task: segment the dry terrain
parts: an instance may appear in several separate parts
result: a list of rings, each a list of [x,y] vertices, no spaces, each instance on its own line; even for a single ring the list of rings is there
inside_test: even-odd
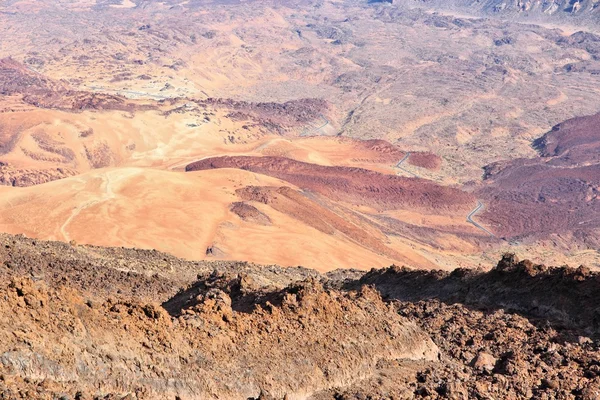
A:
[[[383,267],[395,262],[420,267],[449,269],[489,263],[506,251],[517,251],[556,263],[573,262],[599,266],[595,210],[596,160],[593,153],[596,128],[591,122],[579,142],[559,137],[560,145],[540,146],[543,136],[561,122],[600,111],[600,42],[593,3],[557,4],[556,9],[537,2],[492,1],[481,3],[398,0],[394,2],[344,1],[91,1],[1,1],[0,7],[0,47],[0,185],[0,231],[63,241],[162,250],[190,259],[224,259],[306,266],[324,271],[339,267]]]
[[[486,399],[592,400],[600,398],[600,17],[597,0],[281,0],[0,0],[0,399],[67,400],[243,399],[247,400]],[[535,261],[519,261],[515,252]]]
[[[324,275],[309,269],[226,262],[186,261],[160,252],[74,245],[41,241],[3,234],[0,239],[0,397],[8,399],[260,399],[303,399],[322,400],[375,398],[420,399],[526,398],[597,399],[600,393],[598,309],[598,275],[585,268],[550,268],[507,255],[489,272],[464,269],[451,272],[415,270],[396,267],[373,271],[337,270]]]

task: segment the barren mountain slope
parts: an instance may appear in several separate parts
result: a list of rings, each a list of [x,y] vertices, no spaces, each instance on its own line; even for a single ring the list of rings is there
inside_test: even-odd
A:
[[[447,12],[457,12],[470,15],[484,15],[489,17],[504,18],[532,22],[572,26],[582,25],[591,29],[600,27],[600,14],[597,3],[592,0],[580,0],[576,1],[558,0],[551,1],[535,0],[488,0],[484,1],[458,0],[443,1],[437,0],[396,0],[395,2],[406,4],[423,5]]]
[[[394,260],[417,266],[450,268],[488,262],[504,251],[518,249],[560,263],[569,259],[600,264],[595,250],[594,211],[570,207],[579,203],[583,189],[594,191],[593,170],[562,171],[559,181],[525,185],[532,194],[518,194],[501,180],[482,182],[483,166],[537,157],[531,143],[558,122],[598,111],[600,37],[579,18],[580,29],[527,24],[527,18],[510,20],[513,3],[491,20],[458,14],[464,2],[447,3],[450,13],[436,13],[436,2],[396,1],[392,5],[351,0],[314,2],[228,1],[13,1],[0,3],[0,35],[11,39],[0,41],[0,185],[41,187],[9,190],[1,201],[2,225],[7,231],[40,237],[110,245],[156,247],[190,258],[231,258],[329,269],[333,266],[382,266]],[[253,182],[252,174],[229,176],[227,171],[195,179],[166,171],[182,171],[188,164],[224,156],[274,160],[270,167],[251,171],[279,178],[267,184]],[[570,204],[538,204],[539,186],[560,186]],[[595,13],[584,1],[573,9],[573,14]],[[112,174],[120,182],[117,192],[105,191]],[[519,15],[538,9],[539,4],[525,2]],[[494,8],[494,1],[476,4],[476,8]],[[300,162],[309,166],[300,173],[291,171]],[[308,248],[304,253],[293,251],[293,244]],[[276,233],[286,238],[280,242],[268,239]],[[547,222],[548,210],[556,211],[556,218]],[[508,181],[517,176],[505,170]]]
[[[165,250],[190,259],[203,259],[207,257],[228,258],[266,263],[280,262],[286,265],[303,265],[321,269],[346,263],[353,265],[383,265],[393,259],[379,256],[343,237],[337,238],[303,224],[287,215],[261,206],[270,223],[266,224],[247,222],[230,210],[233,204],[242,200],[235,190],[252,184],[280,187],[282,182],[246,172],[217,171],[200,174],[188,174],[136,169],[101,170],[100,171],[51,183],[49,188],[39,186],[12,191],[0,200],[9,212],[2,214],[0,225],[5,232],[21,232],[35,236],[102,245],[115,245]],[[304,249],[302,256],[295,251],[299,239]]]
[[[41,1],[36,8],[23,1],[2,4],[2,36],[12,38],[0,46],[0,56],[8,56],[57,81],[64,80],[75,90],[158,100],[166,98],[230,98],[256,102],[280,102],[304,98],[320,98],[332,105],[324,132],[363,138],[384,138],[409,150],[431,151],[445,158],[442,176],[460,182],[477,179],[485,162],[532,154],[527,143],[551,126],[574,116],[596,112],[600,107],[596,93],[598,37],[592,33],[553,29],[499,20],[448,16],[432,13],[429,3],[399,2],[392,5],[367,4],[366,0],[316,3],[255,1],[251,2],[131,2],[132,7],[118,7],[120,2],[67,4]],[[317,125],[301,130],[310,135],[318,134]],[[45,30],[26,30],[24,26],[43,26]]]
[[[232,398],[288,399],[415,398],[536,398],[595,399],[599,394],[597,310],[585,306],[598,295],[598,277],[586,269],[552,269],[506,256],[491,272],[459,270],[449,273],[392,268],[360,275],[357,271],[339,270],[324,276],[308,269],[271,267],[225,262],[187,262],[159,252],[81,246],[32,240],[20,236],[0,235],[0,310],[0,395],[12,399],[94,398],[171,399]]]
[[[236,168],[272,176],[284,180],[304,189],[325,196],[336,202],[349,203],[381,210],[385,210],[402,208],[406,209],[421,210],[443,214],[457,213],[468,211],[475,199],[471,195],[459,190],[441,186],[427,180],[394,176],[357,168],[320,166],[279,157],[229,157],[207,158],[186,166],[186,171],[199,171],[209,169]]]
[[[600,189],[600,169],[597,150],[600,145],[600,115],[595,115],[567,121],[556,126],[534,143],[541,156],[529,159],[520,159],[492,164],[487,167],[484,183],[478,194],[487,201],[489,206],[482,217],[486,223],[497,227],[496,231],[508,238],[519,239],[546,238],[551,235],[573,234],[572,241],[592,248],[596,247],[599,216],[598,194]]]
[[[5,188],[0,199],[0,207],[8,211],[0,215],[0,229],[5,232],[22,233],[35,237],[94,244],[159,249],[190,259],[219,258],[310,267],[323,270],[344,266],[360,268],[381,267],[393,262],[430,267],[447,263],[448,267],[468,263],[470,254],[476,251],[478,243],[485,243],[488,239],[463,219],[474,202],[468,194],[456,190],[447,192],[457,194],[455,203],[443,198],[447,190],[443,189],[439,198],[431,198],[421,206],[414,208],[411,197],[380,203],[387,206],[380,210],[366,201],[382,190],[411,194],[401,178],[381,174],[382,188],[377,188],[372,181],[363,191],[347,192],[349,204],[345,205],[318,193],[334,188],[320,182],[311,193],[288,182],[257,173],[236,169],[222,169],[187,173],[136,168],[100,169],[81,175],[27,188]],[[461,257],[446,258],[445,249],[463,249],[471,252]],[[319,167],[305,164],[316,171]],[[435,202],[442,202],[443,207],[437,207]]]

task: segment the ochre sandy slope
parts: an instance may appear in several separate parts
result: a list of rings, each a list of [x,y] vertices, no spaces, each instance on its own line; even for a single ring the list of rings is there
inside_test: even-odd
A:
[[[382,267],[393,263],[427,267],[459,265],[470,256],[456,257],[447,265],[444,261],[444,251],[476,251],[475,241],[478,234],[462,218],[399,210],[403,224],[392,211],[356,210],[331,204],[327,199],[306,192],[286,182],[253,172],[227,168],[186,173],[142,168],[113,168],[96,170],[74,177],[25,188],[0,188],[0,231],[12,233],[22,233],[34,237],[103,245],[157,249],[190,259],[223,259],[246,260],[264,264],[301,265],[322,270],[329,270],[344,266],[361,268]]]
[[[160,249],[190,259],[205,259],[208,247],[212,249],[212,256],[247,260],[263,263],[300,264],[323,270],[345,265],[369,267],[382,266],[393,262],[390,258],[378,255],[343,237],[325,234],[289,216],[265,207],[264,211],[272,222],[268,225],[246,222],[230,210],[231,204],[242,200],[235,193],[236,189],[250,184],[272,186],[282,186],[282,181],[244,171],[232,170],[205,171],[197,173],[184,173],[132,168],[98,170],[75,177],[27,188],[0,188],[0,207],[4,210],[0,218],[0,230],[15,233],[24,233],[31,236],[96,244]]]

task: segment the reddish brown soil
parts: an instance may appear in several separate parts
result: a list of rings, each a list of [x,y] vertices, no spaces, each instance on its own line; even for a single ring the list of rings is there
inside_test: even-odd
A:
[[[54,248],[44,243],[26,244],[17,238],[6,242],[11,247],[0,252],[0,274],[4,282],[0,288],[0,394],[3,398],[52,399],[67,395],[78,399],[110,394],[116,398],[157,399],[246,398],[258,396],[261,391],[277,398],[298,397],[359,381],[361,377],[375,374],[382,362],[399,360],[434,361],[438,359],[437,347],[414,322],[409,322],[383,301],[375,290],[366,287],[358,291],[324,289],[321,283],[313,279],[281,287],[281,282],[290,277],[285,269],[278,268],[278,281],[264,279],[269,275],[217,272],[201,277],[185,289],[167,296],[160,290],[154,295],[146,289],[164,287],[167,282],[162,274],[151,279],[132,273],[119,273],[108,266],[101,287],[109,290],[108,295],[92,286],[89,291],[70,283],[71,276],[54,285],[44,276],[56,274],[62,267],[49,253]],[[71,261],[74,268],[81,271],[86,269],[86,259],[95,260],[94,253]],[[145,301],[124,288],[136,282],[143,287]],[[24,268],[41,269],[32,279],[17,273]],[[146,262],[161,264],[161,255],[146,258]],[[12,254],[23,247],[28,248],[24,255]],[[121,269],[129,266],[121,254]],[[15,265],[17,257],[28,266]],[[118,261],[106,256],[104,262]],[[176,260],[174,267],[182,266]]]
[[[533,235],[542,237],[553,233],[578,232],[593,229],[598,226],[600,215],[600,204],[597,197],[600,192],[600,166],[594,165],[586,167],[564,168],[551,167],[542,163],[532,163],[528,161],[519,166],[517,162],[512,162],[509,167],[494,175],[489,185],[480,191],[481,196],[487,201],[488,208],[484,215],[487,222],[499,228],[495,231],[506,236]]]
[[[370,155],[370,158],[377,162],[384,163],[396,164],[406,153],[399,148],[384,140],[376,139],[372,139],[368,140],[356,140],[355,146],[361,157],[364,155]]]
[[[255,207],[245,202],[236,202],[231,204],[230,210],[244,220],[262,225],[271,225],[271,219],[265,214],[260,211]]]
[[[600,114],[577,118],[566,121],[556,126],[549,132],[533,143],[539,151],[542,157],[559,157],[565,163],[569,162],[575,164],[600,160]]]
[[[355,242],[379,254],[385,255],[392,259],[404,262],[408,261],[401,253],[388,247],[384,243],[386,238],[379,232],[375,230],[351,212],[333,204],[325,205],[311,199],[307,195],[288,187],[262,187],[250,186],[242,189],[238,189],[236,193],[245,200],[259,202],[268,205],[274,209],[290,216],[322,232],[331,235],[336,234],[343,234]]]
[[[402,150],[398,147],[384,140],[375,139],[364,140],[356,141],[355,147],[358,153],[361,154],[360,160],[375,162],[380,163],[396,164],[406,155],[406,151]],[[418,167],[436,171],[440,169],[443,160],[438,156],[429,152],[411,152],[407,162],[412,165]]]
[[[407,161],[411,165],[431,170],[436,171],[440,170],[442,163],[442,159],[438,156],[434,154],[426,152],[411,152],[411,153]]]
[[[247,157],[239,156],[208,158],[188,165],[185,171],[193,171],[220,168],[238,168],[282,179],[305,190],[320,194],[332,200],[372,207],[380,210],[409,208],[434,210],[438,213],[469,210],[475,200],[473,196],[460,190],[441,186],[426,180],[388,175],[359,168],[323,166],[301,162],[281,157]]]
[[[0,60],[0,95],[21,95],[23,102],[41,108],[47,108],[69,110],[75,111],[88,109],[101,110],[116,110],[131,111],[143,109],[156,108],[156,105],[138,104],[121,96],[105,94],[101,94],[72,90],[66,83],[54,81],[9,58]]]
[[[415,270],[393,266],[387,269],[373,270],[367,273],[359,281],[350,283],[348,289],[363,284],[373,285],[381,292],[384,298],[415,302],[423,300],[436,299],[449,303],[461,303],[473,306],[489,308],[500,308],[532,317],[545,319],[555,324],[572,328],[580,328],[600,335],[600,274],[582,266],[575,268],[564,267],[553,268],[526,260],[520,261],[515,255],[506,254],[494,268],[488,272],[470,269],[457,269],[451,272]]]
[[[594,246],[598,245],[596,235],[588,234],[600,226],[600,165],[596,164],[599,160],[600,140],[600,115],[571,120],[559,125],[534,143],[542,157],[530,159],[518,159],[508,162],[500,162],[487,166],[484,177],[486,185],[477,193],[487,202],[487,210],[483,216],[487,223],[495,227],[495,232],[508,237],[523,236],[546,237],[551,234],[570,232],[587,245]]]

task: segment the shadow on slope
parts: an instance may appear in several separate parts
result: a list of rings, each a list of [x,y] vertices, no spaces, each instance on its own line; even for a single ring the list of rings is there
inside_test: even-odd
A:
[[[488,272],[479,270],[457,269],[451,272],[414,270],[394,266],[380,270],[371,270],[358,280],[345,282],[344,289],[353,290],[364,285],[373,285],[381,294],[384,299],[414,302],[424,300],[437,299],[448,304],[460,303],[480,309],[503,309],[509,312],[514,312],[530,318],[547,320],[557,327],[577,328],[598,335],[600,326],[600,274],[592,272],[586,267],[573,268],[565,267],[550,268],[543,265],[535,264],[528,260],[519,261],[514,255],[509,254],[504,256],[497,266]]]

